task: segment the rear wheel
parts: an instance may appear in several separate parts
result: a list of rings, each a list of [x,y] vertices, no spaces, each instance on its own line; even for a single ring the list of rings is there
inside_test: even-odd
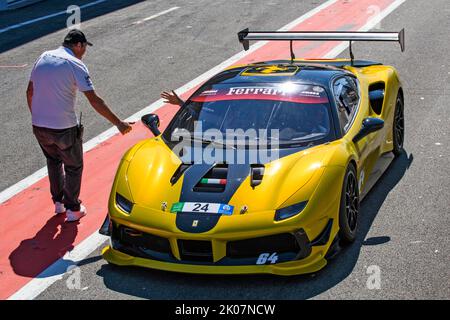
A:
[[[354,242],[357,233],[359,209],[360,205],[359,200],[359,191],[356,170],[355,166],[353,164],[349,164],[344,179],[341,195],[341,199],[339,215],[339,236],[342,243],[347,244]]]
[[[403,152],[404,136],[404,103],[402,98],[400,94],[397,97],[393,125],[393,152],[395,156],[399,156]]]

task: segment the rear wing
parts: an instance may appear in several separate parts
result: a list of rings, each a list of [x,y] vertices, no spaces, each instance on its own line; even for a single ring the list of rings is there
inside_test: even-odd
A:
[[[398,42],[400,45],[402,53],[405,49],[405,32],[403,28],[400,32],[358,32],[336,31],[304,31],[300,32],[296,31],[251,31],[247,28],[238,33],[239,42],[243,44],[244,50],[249,50],[249,41],[290,41],[291,63],[295,58],[292,45],[293,41],[349,41],[350,47],[350,55],[353,63],[354,58],[352,50],[352,41],[381,41]]]

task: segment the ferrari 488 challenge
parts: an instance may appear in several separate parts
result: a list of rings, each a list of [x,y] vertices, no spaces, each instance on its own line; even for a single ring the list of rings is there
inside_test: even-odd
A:
[[[313,60],[295,59],[291,44],[291,59],[256,63],[231,67],[208,80],[186,101],[162,133],[158,130],[159,120],[156,114],[145,115],[141,120],[156,136],[137,143],[124,155],[117,172],[109,200],[109,212],[100,232],[110,236],[110,245],[103,250],[103,257],[114,265],[132,265],[188,273],[233,274],[268,273],[287,275],[314,272],[324,267],[340,245],[352,243],[357,235],[361,200],[383,173],[393,158],[402,152],[404,137],[404,94],[396,68],[375,62],[351,59]],[[317,40],[350,41],[350,51],[352,41],[398,41],[404,50],[404,32],[251,32],[247,29],[239,32],[239,39],[247,50],[249,40],[290,41]]]

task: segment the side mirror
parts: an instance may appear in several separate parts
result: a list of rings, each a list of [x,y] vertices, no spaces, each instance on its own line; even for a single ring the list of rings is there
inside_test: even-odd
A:
[[[141,120],[146,127],[156,136],[160,135],[161,133],[159,129],[158,128],[160,124],[160,121],[158,115],[154,114],[147,114],[143,116],[142,115]]]
[[[384,126],[384,122],[382,119],[376,118],[367,118],[363,120],[363,121],[361,130],[355,136],[352,141],[355,143],[357,142],[369,134],[377,131],[382,129]]]

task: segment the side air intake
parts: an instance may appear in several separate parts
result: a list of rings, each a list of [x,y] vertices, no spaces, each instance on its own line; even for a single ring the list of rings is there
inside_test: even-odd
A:
[[[182,163],[177,169],[174,173],[170,180],[171,184],[174,185],[188,168],[192,165],[190,164],[186,164]]]

